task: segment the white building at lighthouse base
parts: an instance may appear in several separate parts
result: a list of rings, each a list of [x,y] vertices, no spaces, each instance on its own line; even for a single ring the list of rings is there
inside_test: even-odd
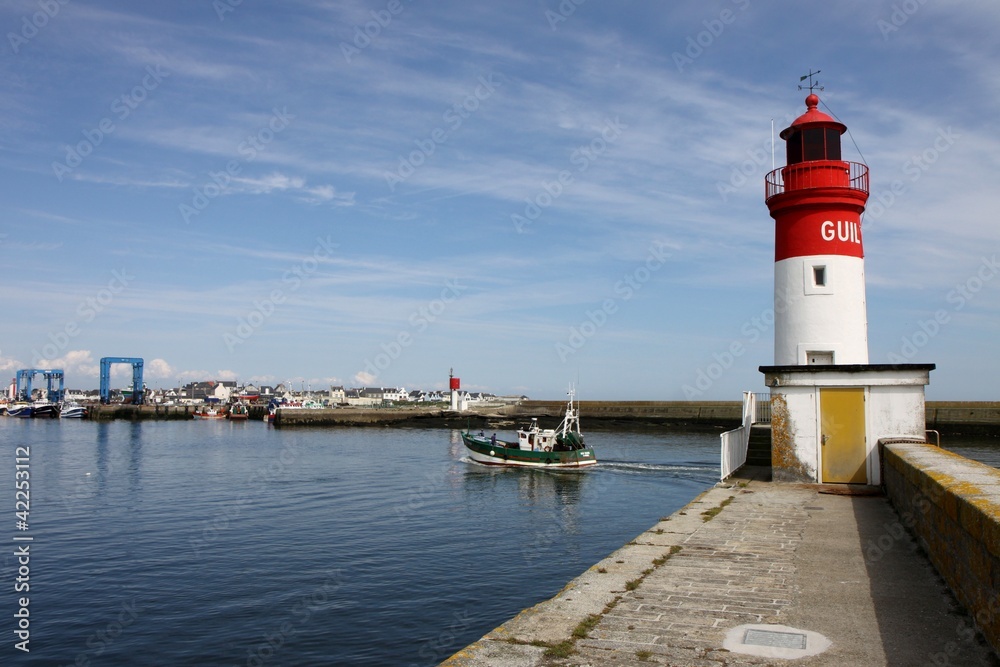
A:
[[[882,484],[879,443],[888,440],[925,442],[925,388],[935,364],[857,364],[853,365],[811,365],[763,366],[759,369],[765,376],[765,384],[770,388],[771,406],[772,474],[776,481],[827,483]]]

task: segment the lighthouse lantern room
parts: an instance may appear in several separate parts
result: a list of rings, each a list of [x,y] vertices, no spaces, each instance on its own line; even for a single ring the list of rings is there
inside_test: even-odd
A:
[[[775,225],[774,292],[775,329],[774,366],[760,366],[771,392],[772,470],[775,480],[833,483],[880,483],[878,441],[891,438],[925,441],[924,389],[934,364],[869,364],[862,217],[869,194],[868,166],[842,159],[841,140],[847,126],[819,110],[820,101],[810,85],[806,111],[779,134],[786,144],[786,164],[765,177],[766,203]]]

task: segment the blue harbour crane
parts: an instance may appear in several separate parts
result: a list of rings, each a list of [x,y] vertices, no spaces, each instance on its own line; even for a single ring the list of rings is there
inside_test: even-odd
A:
[[[53,403],[58,403],[62,401],[64,396],[64,371],[60,369],[22,369],[17,371],[16,378],[16,395],[19,400],[31,401],[33,378],[37,375],[43,375],[46,381],[46,400]],[[54,382],[58,382],[58,389],[53,388]]]
[[[132,365],[133,373],[131,398],[130,402],[134,404],[142,404],[144,400],[143,369],[143,358],[105,357],[100,359],[100,399],[103,404],[110,403],[110,373],[112,365],[120,363]]]

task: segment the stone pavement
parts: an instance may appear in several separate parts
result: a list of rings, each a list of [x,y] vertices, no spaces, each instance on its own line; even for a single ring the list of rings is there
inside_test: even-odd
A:
[[[825,492],[847,489],[765,482],[757,469],[747,475],[711,489],[569,583],[557,596],[525,611],[443,663],[449,667],[619,666],[660,664],[703,667],[766,665],[852,666],[1000,666],[1000,660],[984,642],[882,495],[843,495]]]

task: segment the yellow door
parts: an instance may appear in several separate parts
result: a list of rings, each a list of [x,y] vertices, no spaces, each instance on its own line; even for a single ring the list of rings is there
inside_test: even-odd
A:
[[[821,441],[822,483],[867,483],[866,456],[865,403],[863,388],[820,389]]]

